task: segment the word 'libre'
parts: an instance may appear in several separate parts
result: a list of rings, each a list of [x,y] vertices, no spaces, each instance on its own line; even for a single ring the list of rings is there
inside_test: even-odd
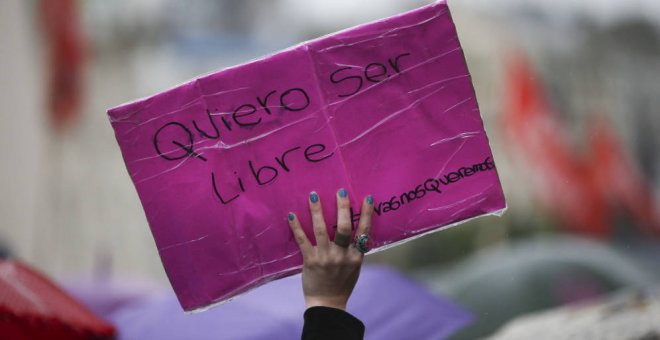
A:
[[[288,172],[292,170],[291,166],[287,163],[287,156],[292,157],[300,157],[304,160],[310,163],[316,163],[330,158],[335,152],[325,153],[327,147],[323,144],[311,144],[303,150],[300,146],[293,147],[281,153],[281,155],[274,157],[274,163],[264,165],[255,167],[254,161],[250,160],[247,163],[250,173],[255,182],[260,186],[266,185],[271,183],[277,179],[281,171]],[[214,172],[211,172],[211,182],[215,196],[219,199],[222,204],[227,204],[238,198],[240,194],[246,192],[244,181],[237,171],[234,171],[234,175],[238,188],[231,193],[234,194],[230,196],[222,194]]]

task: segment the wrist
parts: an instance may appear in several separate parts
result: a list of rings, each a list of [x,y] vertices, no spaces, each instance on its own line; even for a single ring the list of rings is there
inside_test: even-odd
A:
[[[346,311],[347,302],[346,299],[340,298],[318,297],[305,297],[306,308],[317,307],[327,307],[334,308]]]

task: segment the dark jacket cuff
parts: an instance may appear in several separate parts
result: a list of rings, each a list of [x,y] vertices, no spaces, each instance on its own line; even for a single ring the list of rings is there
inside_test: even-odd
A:
[[[342,310],[334,308],[317,306],[309,308],[304,312],[304,324],[302,336],[302,340],[344,339],[351,340],[362,340],[364,335],[365,327],[361,321],[352,315]]]

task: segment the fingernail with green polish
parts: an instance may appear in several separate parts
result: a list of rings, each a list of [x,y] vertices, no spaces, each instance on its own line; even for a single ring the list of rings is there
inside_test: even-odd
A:
[[[293,221],[295,219],[295,215],[291,212],[289,212],[288,217],[289,221]]]
[[[310,195],[310,201],[313,203],[317,203],[319,201],[319,197],[317,193],[316,192],[312,192]]]
[[[342,189],[339,189],[338,193],[339,197],[344,198],[348,197],[347,196],[347,192],[344,188],[340,188]]]
[[[370,195],[368,195],[367,198],[367,203],[373,205],[374,201],[373,202],[373,197]]]

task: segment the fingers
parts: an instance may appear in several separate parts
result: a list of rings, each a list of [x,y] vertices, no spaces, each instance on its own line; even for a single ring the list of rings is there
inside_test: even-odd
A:
[[[348,195],[346,190],[342,188],[337,193],[337,209],[338,213],[337,222],[337,233],[346,234],[350,235],[352,232],[352,218],[350,210],[350,202],[348,198]]]
[[[312,219],[314,235],[317,247],[328,248],[330,244],[327,229],[319,196],[316,192],[312,192],[308,199]],[[338,233],[348,235],[352,235],[352,218],[350,208],[350,202],[346,189],[339,189],[336,195],[337,205],[337,230],[335,238]],[[363,200],[358,228],[355,235],[369,234],[371,228],[373,208],[373,199],[370,194]],[[302,251],[305,251],[303,247],[311,249],[313,247],[303,232],[299,222],[295,215],[291,215],[295,218],[289,221]],[[295,228],[299,229],[302,235],[296,234]],[[299,239],[299,236],[305,237]],[[333,246],[328,249],[334,249]]]
[[[306,235],[303,230],[297,217],[294,213],[290,212],[288,216],[289,225],[293,233],[295,239],[303,255],[303,257],[307,257],[311,250],[312,246]]]
[[[363,201],[361,209],[361,213],[358,227],[356,235],[360,235],[365,234],[369,235],[371,229],[373,208],[373,199],[371,195],[368,195]]]
[[[314,234],[317,246],[322,247],[327,247],[329,243],[326,225],[323,215],[322,207],[319,196],[316,192],[312,192],[309,197],[309,203],[313,226]]]

